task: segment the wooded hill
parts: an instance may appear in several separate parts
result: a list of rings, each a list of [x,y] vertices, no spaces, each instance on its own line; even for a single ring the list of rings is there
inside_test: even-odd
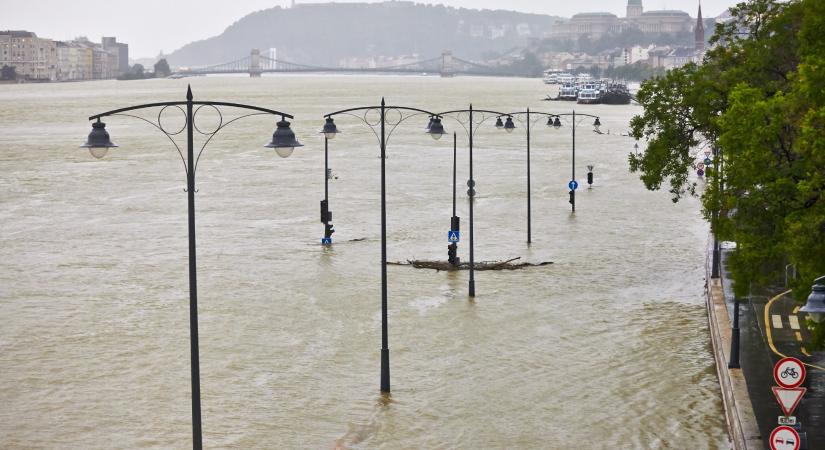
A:
[[[381,3],[330,3],[300,4],[292,8],[275,7],[249,14],[228,27],[221,35],[188,44],[166,57],[173,66],[194,66],[224,63],[249,55],[251,48],[262,49],[277,48],[278,59],[310,65],[337,66],[343,58],[378,56],[394,56],[418,54],[423,58],[437,57],[445,49],[452,50],[455,56],[468,59],[477,58],[484,52],[499,52],[526,45],[532,40],[546,36],[556,18],[551,16],[496,10],[477,10],[420,4],[404,1],[390,1]]]

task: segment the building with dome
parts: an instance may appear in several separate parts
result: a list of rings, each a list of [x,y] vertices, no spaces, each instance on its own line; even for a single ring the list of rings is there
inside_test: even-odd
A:
[[[580,36],[587,35],[592,38],[597,38],[610,33],[619,33],[628,29],[637,29],[645,33],[689,33],[694,31],[694,20],[687,12],[675,10],[662,10],[644,11],[642,0],[628,0],[626,17],[620,18],[611,13],[603,12],[592,12],[576,14],[567,22],[557,22],[551,33],[551,37],[575,38]]]

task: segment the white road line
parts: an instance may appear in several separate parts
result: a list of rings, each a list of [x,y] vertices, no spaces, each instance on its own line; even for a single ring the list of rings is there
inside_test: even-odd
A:
[[[795,330],[799,330],[800,328],[799,319],[798,321],[798,316],[794,315],[790,315],[792,316],[789,316],[789,321],[791,329]]]
[[[781,319],[781,315],[777,314],[772,314],[772,324],[773,328],[780,329],[784,328],[783,327],[782,321]]]

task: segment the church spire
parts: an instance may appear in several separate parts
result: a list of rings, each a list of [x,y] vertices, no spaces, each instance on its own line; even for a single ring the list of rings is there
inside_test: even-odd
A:
[[[696,23],[694,32],[695,34],[695,49],[698,53],[704,51],[705,45],[705,30],[702,16],[701,7],[701,2],[699,2],[697,22]]]

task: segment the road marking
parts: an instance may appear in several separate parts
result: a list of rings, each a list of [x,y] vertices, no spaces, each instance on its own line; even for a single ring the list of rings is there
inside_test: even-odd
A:
[[[777,329],[781,329],[783,328],[783,324],[781,319],[781,315],[777,314],[774,314],[771,316],[772,320],[772,326]]]
[[[795,336],[797,340],[797,341],[801,342],[802,341],[802,337],[801,332],[797,331],[795,332]]]
[[[795,330],[799,330],[800,326],[798,318],[796,315],[792,315],[788,317],[791,329]]]
[[[784,296],[790,293],[793,290],[788,290],[775,296],[768,301],[764,308],[764,320],[767,325],[770,315],[770,309],[773,303]],[[765,329],[769,347],[775,354],[781,357],[787,357],[787,355],[781,353],[777,350],[772,338],[772,328],[765,325]],[[823,371],[825,371],[825,367],[806,363],[802,363],[806,366]],[[802,347],[802,353],[809,357],[811,355]]]
[[[800,306],[795,306],[792,312],[794,313],[792,314],[797,314],[799,312],[800,308]]]

